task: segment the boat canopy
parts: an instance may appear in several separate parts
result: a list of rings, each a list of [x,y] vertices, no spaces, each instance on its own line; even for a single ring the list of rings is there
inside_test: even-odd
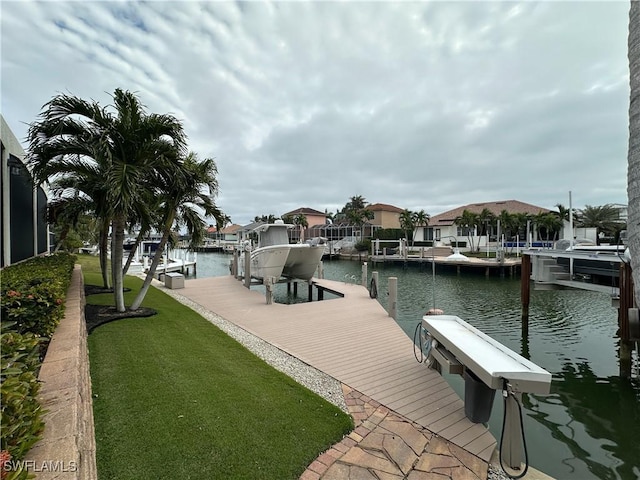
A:
[[[292,225],[281,223],[277,223],[275,224],[265,224],[255,229],[259,234],[259,247],[263,247],[275,245],[289,245],[288,229],[294,226]]]

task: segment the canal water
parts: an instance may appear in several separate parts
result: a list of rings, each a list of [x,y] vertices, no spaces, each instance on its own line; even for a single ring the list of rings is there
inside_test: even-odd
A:
[[[523,337],[521,326],[520,282],[518,278],[499,278],[465,273],[461,275],[436,270],[435,283],[430,264],[401,266],[377,264],[369,267],[369,278],[372,270],[379,271],[379,300],[386,309],[387,279],[392,276],[398,278],[398,323],[408,336],[413,338],[413,333],[423,314],[435,305],[447,314],[456,315],[553,374],[551,394],[547,396],[523,394],[524,424],[529,461],[532,466],[560,480],[613,479],[633,480],[640,479],[640,385],[638,356],[634,353],[631,379],[620,378],[618,357],[617,310],[612,307],[610,294],[574,290],[532,291],[528,335]],[[324,275],[326,279],[355,283],[361,283],[362,266],[358,261],[333,260],[324,262]],[[228,275],[231,256],[222,253],[198,254],[198,277]],[[488,427],[499,442],[502,425],[502,401],[498,393]],[[306,301],[307,288],[299,289],[300,299],[288,297],[285,284],[276,287],[276,301],[283,303]],[[458,375],[446,375],[450,384],[464,399],[464,382]]]

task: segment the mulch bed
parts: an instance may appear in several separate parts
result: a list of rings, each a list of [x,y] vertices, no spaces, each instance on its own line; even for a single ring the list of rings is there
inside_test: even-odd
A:
[[[96,328],[101,325],[117,320],[128,318],[146,318],[157,314],[156,310],[150,308],[142,307],[135,311],[118,312],[114,306],[95,305],[87,304],[85,306],[85,317],[87,328],[89,334]]]
[[[94,285],[85,285],[84,288],[85,292],[85,296],[93,295],[96,294],[113,293],[113,288],[106,288],[102,286]],[[126,292],[132,290],[129,288],[124,287],[124,291]]]

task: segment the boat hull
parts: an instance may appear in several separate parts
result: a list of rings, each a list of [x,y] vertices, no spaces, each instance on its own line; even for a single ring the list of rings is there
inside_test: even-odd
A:
[[[289,245],[274,245],[258,248],[251,252],[251,277],[262,279],[270,277],[274,277],[278,280],[282,275],[289,253],[290,249]]]
[[[324,253],[324,245],[295,244],[291,246],[287,260],[282,273],[284,277],[299,279],[307,281],[311,279],[316,271]]]

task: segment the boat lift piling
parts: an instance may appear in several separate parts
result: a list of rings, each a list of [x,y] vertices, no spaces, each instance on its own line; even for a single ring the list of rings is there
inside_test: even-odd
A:
[[[528,337],[528,325],[531,283],[533,279],[536,288],[550,289],[555,288],[574,288],[611,293],[612,297],[612,306],[618,309],[618,325],[620,376],[629,378],[631,374],[631,360],[632,352],[640,338],[640,322],[636,300],[634,298],[634,291],[631,266],[622,255],[602,255],[598,252],[578,251],[529,250],[522,253],[521,272],[522,334],[524,339]],[[618,263],[619,273],[619,287],[576,281],[574,277],[574,258],[582,261],[586,260],[594,262],[607,262],[612,265]],[[557,258],[568,259],[569,269],[568,273],[558,266]]]

